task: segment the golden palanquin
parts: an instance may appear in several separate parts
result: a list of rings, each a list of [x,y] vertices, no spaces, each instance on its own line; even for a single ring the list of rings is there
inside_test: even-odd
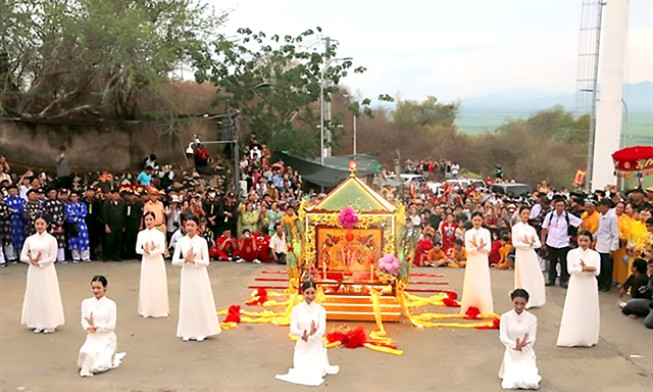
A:
[[[361,301],[353,297],[358,296],[369,297],[370,289],[385,289],[387,295],[394,294],[394,283],[383,282],[378,277],[376,267],[379,259],[386,254],[395,254],[395,236],[397,232],[397,208],[353,174],[332,191],[318,204],[307,206],[300,215],[303,219],[304,238],[302,259],[303,263],[312,263],[317,271],[319,283],[324,289],[332,306],[326,305],[329,319],[373,319],[372,313],[362,307]],[[354,208],[358,217],[358,221],[352,228],[344,228],[339,219],[340,212],[347,206]],[[382,298],[384,318],[389,321],[397,321],[399,317],[399,310],[395,309],[394,298]],[[343,303],[357,303],[357,310],[345,309]],[[393,309],[385,310],[387,301]],[[369,304],[369,299],[363,302]]]

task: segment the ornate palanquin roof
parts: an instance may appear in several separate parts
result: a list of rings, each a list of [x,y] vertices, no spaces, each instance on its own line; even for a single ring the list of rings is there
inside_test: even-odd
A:
[[[336,212],[347,206],[352,206],[359,213],[394,214],[396,210],[395,206],[386,200],[379,194],[364,182],[352,174],[327,195],[327,197],[318,204],[307,208],[307,213],[329,213]]]

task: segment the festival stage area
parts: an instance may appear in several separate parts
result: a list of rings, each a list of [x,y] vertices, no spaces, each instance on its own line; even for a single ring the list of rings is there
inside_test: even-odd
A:
[[[166,319],[143,319],[136,315],[140,262],[127,261],[120,263],[67,264],[57,267],[67,323],[51,335],[36,335],[19,324],[27,265],[13,265],[0,270],[0,391],[41,391],[48,392],[89,390],[106,392],[119,391],[262,391],[319,390],[289,385],[275,380],[273,375],[284,373],[291,367],[294,343],[288,340],[288,328],[265,324],[242,324],[202,343],[193,342],[185,343],[175,337],[178,311],[180,268],[167,266],[172,315]],[[340,375],[327,377],[323,389],[334,391],[501,391],[497,374],[504,350],[498,339],[498,331],[454,328],[415,328],[405,317],[398,323],[384,323],[387,333],[404,352],[400,357],[364,349],[331,348],[329,352],[330,362],[341,366]],[[582,391],[623,392],[650,391],[653,380],[653,345],[651,331],[643,327],[641,320],[631,320],[621,315],[616,305],[618,299],[616,291],[601,295],[601,338],[597,347],[589,349],[555,348],[565,290],[547,286],[547,304],[541,309],[532,311],[539,318],[538,339],[535,347],[542,380],[541,391],[572,392]],[[90,379],[80,379],[75,364],[77,352],[85,337],[79,322],[80,301],[90,295],[89,280],[95,274],[104,274],[109,280],[107,296],[116,301],[118,308],[118,349],[128,353],[121,367]],[[248,287],[265,270],[284,270],[279,266],[211,262],[209,271],[217,307],[222,310],[232,304],[242,304],[250,298]],[[512,272],[491,270],[495,310],[500,313],[510,308],[508,293],[512,288],[513,276]],[[464,270],[415,268],[412,273],[444,273],[450,288],[461,293]],[[376,328],[373,322],[329,321],[328,328],[363,325],[368,332]],[[243,307],[250,310],[260,310],[260,306]]]

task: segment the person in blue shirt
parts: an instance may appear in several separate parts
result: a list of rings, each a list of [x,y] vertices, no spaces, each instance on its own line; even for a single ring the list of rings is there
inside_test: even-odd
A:
[[[151,184],[153,170],[152,166],[146,166],[144,170],[140,172],[137,178],[139,185],[148,187],[152,185]]]

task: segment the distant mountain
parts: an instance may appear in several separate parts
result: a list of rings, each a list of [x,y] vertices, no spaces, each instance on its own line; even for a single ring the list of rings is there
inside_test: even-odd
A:
[[[575,97],[573,93],[565,94],[548,93],[543,91],[522,89],[511,89],[501,91],[483,96],[463,99],[455,123],[461,131],[472,134],[494,130],[509,119],[526,117],[538,111],[560,105],[572,112],[575,108]],[[644,142],[650,141],[650,131],[653,127],[653,82],[647,81],[639,83],[624,85],[623,98],[628,110],[627,128],[629,132],[639,136],[633,137],[646,138],[639,141]]]
[[[509,89],[478,97],[474,97],[462,100],[460,111],[461,116],[479,113],[491,113],[504,114],[508,116],[521,116],[558,105],[562,106],[568,110],[575,110],[575,96],[572,92],[568,94],[560,93],[549,93],[537,90],[519,89]],[[653,82],[648,81],[639,83],[624,85],[624,100],[630,112],[653,112]]]

